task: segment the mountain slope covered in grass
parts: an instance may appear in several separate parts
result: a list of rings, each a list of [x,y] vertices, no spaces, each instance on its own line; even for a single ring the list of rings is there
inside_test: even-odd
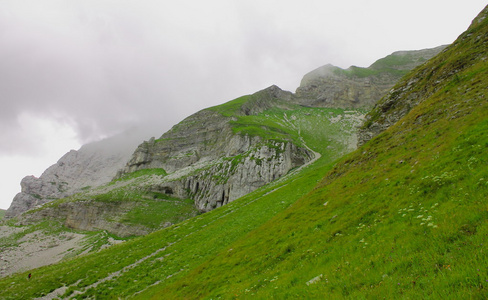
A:
[[[486,250],[488,235],[488,134],[488,8],[484,9],[456,42],[430,61],[405,76],[371,113],[363,128],[364,132],[377,128],[362,147],[331,164],[334,158],[327,155],[328,133],[320,130],[312,120],[301,116],[315,116],[323,122],[325,110],[316,108],[303,108],[288,112],[285,119],[296,127],[304,144],[321,155],[317,160],[229,204],[176,225],[111,247],[102,251],[34,270],[32,280],[26,281],[27,273],[20,273],[0,280],[0,298],[17,299],[45,296],[106,299],[121,297],[141,299],[236,298],[280,299],[293,298],[339,298],[482,299],[488,297],[488,256]],[[336,109],[329,121],[345,118],[348,113]]]

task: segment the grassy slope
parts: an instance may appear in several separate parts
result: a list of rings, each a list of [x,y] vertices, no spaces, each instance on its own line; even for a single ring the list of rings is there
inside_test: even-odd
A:
[[[109,295],[129,296],[144,289],[157,282],[170,283],[212,257],[260,226],[279,212],[284,210],[315,185],[325,172],[324,166],[330,164],[345,147],[340,141],[344,131],[353,129],[348,122],[335,122],[328,121],[346,115],[341,110],[300,108],[294,111],[286,111],[287,117],[282,117],[281,122],[288,122],[300,129],[301,136],[310,148],[322,152],[322,157],[313,165],[291,176],[285,180],[281,180],[212,212],[204,214],[173,227],[139,238],[131,240],[98,253],[63,262],[54,266],[41,268],[33,271],[34,277],[29,283],[24,280],[26,274],[18,274],[0,281],[0,298],[12,299],[29,298],[46,294],[59,287],[75,285],[67,291],[67,295],[75,290],[82,290],[113,272],[123,270],[122,274],[98,285],[96,289],[87,289],[84,294],[102,298]],[[278,118],[278,111],[269,111],[264,113]],[[317,134],[317,127],[328,129]],[[124,268],[138,261],[138,265],[131,268]],[[252,120],[246,119],[246,123],[254,127]],[[150,256],[142,262],[139,259]]]
[[[5,210],[1,210],[0,208],[0,220],[2,220],[6,212]]]
[[[26,282],[24,273],[0,281],[0,297],[18,299],[22,295],[26,298],[47,293],[64,284],[70,287],[66,295],[75,290],[84,291],[84,295],[102,298],[135,296],[144,299],[153,296],[157,298],[322,298],[326,297],[379,298],[486,298],[488,285],[488,261],[485,248],[488,232],[487,219],[488,173],[486,166],[488,159],[488,105],[487,101],[488,69],[485,60],[468,60],[470,53],[486,53],[486,39],[480,45],[472,38],[473,45],[462,43],[455,44],[439,58],[424,66],[439,71],[438,62],[442,60],[444,71],[466,60],[473,63],[456,74],[448,74],[433,93],[396,125],[357,151],[344,158],[331,170],[326,157],[287,180],[272,184],[221,208],[167,229],[127,242],[104,251],[34,271],[32,282]],[[316,138],[317,127],[310,126],[301,133],[314,151],[328,137]],[[487,19],[480,28],[474,28],[470,35],[486,37]],[[99,282],[98,287],[83,289],[94,282]]]
[[[475,26],[447,51],[417,71],[433,70],[430,78],[442,76],[427,98],[394,126],[355,152],[342,159],[327,175],[317,187],[290,208],[228,247],[171,285],[154,287],[141,297],[174,298],[306,298],[341,297],[364,298],[445,298],[455,299],[488,297],[488,257],[486,251],[488,235],[488,168],[488,101],[488,68],[486,47],[488,35],[488,18]],[[427,77],[423,83],[426,89],[431,82]]]

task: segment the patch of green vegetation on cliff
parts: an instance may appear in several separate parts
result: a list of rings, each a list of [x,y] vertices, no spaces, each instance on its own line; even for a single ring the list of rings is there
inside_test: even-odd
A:
[[[356,77],[363,78],[378,75],[380,72],[378,70],[374,70],[355,66],[352,66],[347,69],[337,68],[333,69],[333,73],[336,75],[343,76],[351,78],[352,77]]]
[[[334,74],[345,76],[349,78],[357,77],[358,78],[364,78],[373,76],[377,76],[385,74],[388,74],[396,77],[400,77],[408,73],[408,70],[400,70],[396,69],[392,66],[393,67],[386,67],[379,69],[364,68],[362,67],[352,66],[347,69],[341,69],[339,68],[334,70]],[[409,62],[411,62],[407,58],[403,57]]]
[[[288,126],[288,124],[283,123],[283,110],[269,110],[257,115],[239,116],[236,121],[231,121],[230,123],[233,129],[234,133],[238,134],[252,136],[250,137],[259,136],[265,140],[284,141],[292,141],[298,145],[302,144],[301,143],[298,138],[296,130]]]
[[[167,173],[164,169],[160,168],[153,168],[149,169],[143,169],[139,170],[129,173],[125,174],[120,178],[113,181],[110,183],[112,184],[118,181],[123,181],[141,177],[142,176],[149,176],[154,175],[159,176],[163,176],[163,177],[167,175]]]
[[[193,200],[189,199],[180,199],[158,192],[149,191],[129,190],[122,188],[106,193],[93,196],[92,201],[120,204],[128,203],[132,203],[131,208],[125,213],[117,217],[115,221],[119,223],[130,225],[141,225],[152,230],[163,227],[167,223],[175,224],[182,221],[197,215],[198,211],[194,205]]]
[[[6,211],[7,210],[4,210],[0,209],[0,222],[2,220],[5,215]]]
[[[377,70],[383,70],[383,71],[387,70],[391,71],[395,70],[399,72],[398,74],[404,74],[408,73],[408,70],[398,70],[398,68],[404,66],[408,65],[413,63],[414,58],[410,55],[398,55],[392,54],[378,60],[369,67],[370,69]],[[420,59],[419,57],[419,61],[427,61],[424,59]]]
[[[221,114],[226,117],[231,117],[237,115],[241,108],[243,104],[249,101],[252,97],[252,95],[245,95],[220,105],[209,108],[207,109],[219,112]]]

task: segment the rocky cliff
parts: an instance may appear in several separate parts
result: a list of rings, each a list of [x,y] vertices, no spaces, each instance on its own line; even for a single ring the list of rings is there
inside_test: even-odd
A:
[[[296,91],[296,96],[300,101],[301,104],[317,107],[352,108],[360,108],[371,109],[379,99],[380,99],[392,88],[396,82],[410,70],[423,63],[434,56],[445,48],[444,46],[434,48],[415,51],[399,51],[377,61],[367,68],[357,67],[353,66],[345,70],[329,64],[319,68],[305,75]]]

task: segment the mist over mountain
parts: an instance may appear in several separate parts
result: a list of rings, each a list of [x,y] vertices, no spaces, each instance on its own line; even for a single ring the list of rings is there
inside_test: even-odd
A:
[[[219,114],[209,114],[209,110],[202,111],[186,119],[156,141],[145,142],[135,150],[140,141],[157,133],[158,127],[151,123],[102,141],[85,145],[78,151],[70,151],[38,178],[30,175],[21,181],[22,192],[16,195],[6,215],[7,219],[13,217],[27,210],[38,207],[55,199],[63,198],[88,189],[97,187],[107,183],[117,176],[143,169],[161,168],[170,173],[196,165],[201,161],[216,161],[225,156],[246,153],[254,143],[261,143],[248,138],[238,141],[233,137],[232,126],[225,125],[241,114],[254,115],[278,105],[277,102],[269,101],[270,97],[283,102],[284,108],[291,103],[306,106],[351,109],[370,109],[405,72],[426,61],[446,47],[442,46],[432,49],[396,52],[391,55],[381,59],[368,68],[352,67],[346,70],[329,65],[317,69],[305,75],[295,94],[283,91],[277,87],[272,87],[254,95],[255,101],[249,100],[244,111],[234,116],[230,115],[220,119]],[[203,211],[207,211],[236,199],[271,181],[284,175],[291,169],[305,162],[293,163],[278,172],[277,166],[268,166],[268,179],[262,180],[264,170],[244,171],[246,175],[236,174],[236,178],[223,185],[210,182],[200,176],[185,178],[178,185],[174,179],[157,189],[171,191],[172,195],[181,198],[189,197],[195,200],[198,208]],[[209,143],[217,144],[217,147],[208,147]],[[215,127],[215,134],[209,129]],[[220,173],[216,169],[210,173]],[[227,177],[231,174],[220,174]]]
[[[400,51],[377,61],[368,68],[352,67],[346,70],[328,65],[306,74],[295,94],[274,86],[197,112],[177,124],[164,134],[140,143],[110,181],[96,186],[84,186],[79,192],[56,199],[45,197],[43,205],[10,216],[0,227],[1,269],[0,296],[7,299],[28,298],[123,298],[146,299],[235,298],[282,299],[323,298],[424,298],[443,299],[486,298],[488,275],[486,266],[488,175],[486,167],[488,152],[488,5],[453,44],[432,49],[410,52]],[[125,142],[106,147],[103,143],[84,147],[83,151],[109,156],[119,148],[127,155]],[[72,172],[62,168],[67,165],[76,166],[73,152],[45,172],[47,177]],[[62,191],[63,181],[47,181],[51,194]],[[80,179],[87,178],[100,163],[79,169]],[[106,167],[111,172],[123,159]],[[31,190],[25,193],[39,200]]]

